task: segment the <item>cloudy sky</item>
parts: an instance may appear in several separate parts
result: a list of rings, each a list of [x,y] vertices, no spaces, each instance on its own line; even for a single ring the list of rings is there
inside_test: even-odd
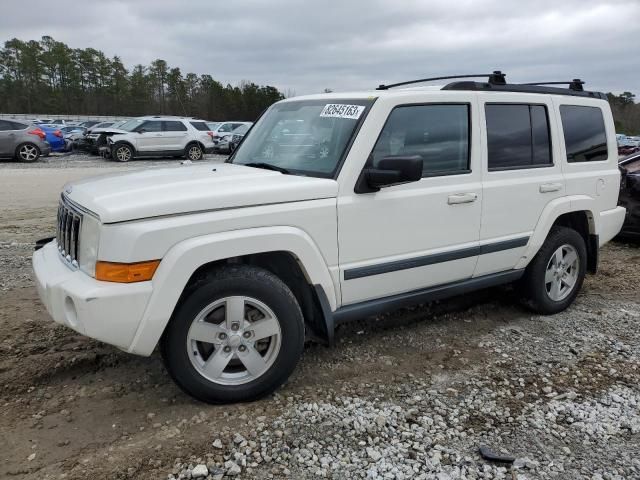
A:
[[[73,47],[95,47],[110,56],[119,55],[128,67],[161,58],[185,72],[207,73],[224,83],[249,80],[299,94],[319,92],[325,88],[341,91],[374,87],[381,83],[448,74],[475,73],[503,69],[511,82],[583,78],[589,89],[619,92],[630,90],[640,97],[640,0],[517,0],[326,0],[318,2],[286,0],[129,0],[73,1],[3,0],[0,31],[3,41],[15,37],[26,40],[48,35]]]

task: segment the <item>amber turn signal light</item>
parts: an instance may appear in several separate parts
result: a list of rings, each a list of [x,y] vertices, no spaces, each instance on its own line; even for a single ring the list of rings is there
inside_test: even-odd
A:
[[[96,280],[124,283],[131,283],[151,280],[156,270],[160,263],[160,259],[142,262],[132,263],[116,263],[99,261],[96,263],[95,276]]]

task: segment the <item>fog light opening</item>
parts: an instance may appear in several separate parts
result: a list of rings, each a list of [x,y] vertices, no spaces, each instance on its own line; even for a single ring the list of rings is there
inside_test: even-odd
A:
[[[74,301],[71,297],[67,296],[65,299],[64,306],[65,319],[68,324],[73,327],[77,326],[78,319],[77,312]]]

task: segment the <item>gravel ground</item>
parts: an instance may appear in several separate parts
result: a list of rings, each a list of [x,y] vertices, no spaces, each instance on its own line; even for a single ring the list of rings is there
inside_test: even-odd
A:
[[[510,288],[497,288],[342,326],[334,349],[308,344],[301,364],[288,383],[271,397],[250,404],[211,406],[198,403],[181,393],[168,378],[157,353],[148,358],[134,357],[53,324],[37,299],[31,276],[30,257],[34,241],[51,231],[59,188],[66,180],[102,172],[104,168],[156,167],[168,161],[143,161],[123,165],[77,156],[28,165],[0,163],[0,271],[0,478],[59,479],[275,478],[486,479],[640,479],[640,348],[639,245],[614,241],[603,249],[600,273],[588,277],[581,294],[572,308],[552,318],[533,315],[519,307]],[[516,458],[513,464],[487,461],[478,454],[480,445]]]

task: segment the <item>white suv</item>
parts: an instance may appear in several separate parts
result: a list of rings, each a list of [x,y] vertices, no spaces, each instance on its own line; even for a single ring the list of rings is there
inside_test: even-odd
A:
[[[619,232],[626,212],[617,205],[620,177],[612,115],[604,94],[582,91],[579,81],[566,88],[506,84],[502,74],[493,74],[488,82],[457,81],[442,87],[395,89],[383,86],[374,91],[297,97],[275,103],[259,120],[227,163],[186,166],[96,178],[68,185],[61,195],[56,239],[34,253],[33,263],[40,295],[54,321],[135,354],[150,355],[158,344],[170,375],[188,393],[205,402],[247,401],[271,392],[285,381],[299,361],[306,336],[332,343],[337,323],[500,284],[515,282],[527,306],[537,313],[552,314],[567,308],[577,296],[586,272],[596,273],[599,248]]]
[[[107,143],[113,159],[125,162],[137,157],[184,157],[191,160],[200,160],[205,153],[213,153],[213,135],[205,121],[190,118],[150,116],[148,117],[140,117],[126,122],[117,129],[109,130],[110,134],[107,138]]]

